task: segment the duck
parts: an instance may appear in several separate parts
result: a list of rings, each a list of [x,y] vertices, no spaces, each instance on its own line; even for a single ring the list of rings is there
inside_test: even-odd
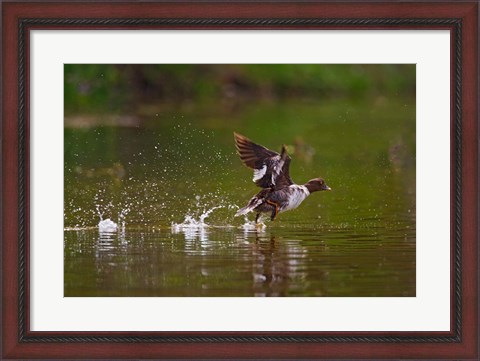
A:
[[[246,206],[241,208],[236,212],[235,216],[245,215],[251,212],[256,212],[255,224],[258,223],[259,218],[262,213],[270,213],[270,218],[273,222],[279,213],[295,209],[312,193],[318,191],[330,191],[331,189],[321,177],[312,179],[303,185],[295,184],[291,178],[289,172],[291,158],[287,153],[287,147],[283,145],[280,154],[261,145],[255,143],[248,138],[234,131],[234,137],[236,149],[242,163],[253,170],[253,182],[259,187],[263,189],[252,197]]]

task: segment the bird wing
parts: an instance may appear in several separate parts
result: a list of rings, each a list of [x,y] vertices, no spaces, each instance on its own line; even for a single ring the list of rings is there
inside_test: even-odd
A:
[[[253,180],[257,186],[264,188],[269,188],[280,189],[293,184],[289,174],[289,167],[291,159],[287,154],[285,146],[282,147],[281,155],[253,142],[244,136],[234,132],[236,148],[239,155],[244,165],[254,170]]]

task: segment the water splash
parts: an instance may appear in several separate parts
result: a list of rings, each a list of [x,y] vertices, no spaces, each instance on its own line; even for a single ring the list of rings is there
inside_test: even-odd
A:
[[[205,223],[205,219],[215,210],[224,207],[220,205],[221,206],[215,206],[205,211],[196,219],[191,215],[186,215],[184,220],[185,221],[179,224],[173,222],[171,226],[172,233],[183,233],[186,241],[193,241],[198,238],[202,244],[208,242],[208,234],[207,230],[210,226]],[[197,197],[197,202],[199,200]]]
[[[184,220],[181,224],[172,223],[171,228],[172,228],[172,232],[176,233],[180,232],[184,230],[195,229],[201,229],[209,227],[204,221],[214,210],[225,207],[222,205],[218,206],[215,206],[206,211],[201,214],[197,220],[191,215],[186,215]]]
[[[123,208],[119,214],[118,217],[118,222],[121,224],[121,228],[122,232],[125,232],[126,222],[125,217],[126,219],[126,215],[130,212],[130,208]]]
[[[118,226],[117,224],[108,218],[104,220],[100,220],[100,221],[98,224],[98,228],[100,233],[112,233],[117,232]]]
[[[97,213],[100,219],[100,224],[103,220],[103,212],[100,211],[100,205],[98,204],[96,204],[96,207]],[[97,196],[98,195],[94,196],[97,197]]]
[[[266,225],[264,224],[260,216],[259,222],[257,223],[254,221],[249,221],[247,216],[244,216],[244,224],[243,224],[237,228],[242,229],[246,232],[250,232],[263,231],[266,229]]]
[[[215,209],[223,208],[225,206],[221,205],[220,206],[216,206],[203,213],[200,217],[200,223],[203,224],[204,224],[204,219],[208,217]]]

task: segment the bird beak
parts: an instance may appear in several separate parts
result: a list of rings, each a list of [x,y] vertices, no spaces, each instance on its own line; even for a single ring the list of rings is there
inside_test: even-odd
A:
[[[329,186],[325,185],[323,188],[323,190],[331,191],[332,190]]]

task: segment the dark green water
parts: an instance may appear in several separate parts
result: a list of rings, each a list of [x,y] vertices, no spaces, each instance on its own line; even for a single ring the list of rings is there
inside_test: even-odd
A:
[[[416,275],[415,270],[415,100],[384,96],[358,101],[305,102],[202,106],[187,104],[176,109],[152,108],[130,118],[109,116],[66,118],[65,137],[65,207],[64,212],[65,296],[415,296]],[[292,160],[290,172],[294,181],[301,184],[321,175],[333,191],[313,193],[298,209],[280,214],[275,222],[265,221],[266,228],[257,230],[241,218],[234,218],[236,209],[244,205],[259,189],[251,182],[252,172],[241,164],[234,150],[233,130],[278,152],[283,142],[290,146]],[[100,232],[97,226],[102,216],[118,223],[118,230],[112,233]],[[203,226],[195,226],[209,210]]]

